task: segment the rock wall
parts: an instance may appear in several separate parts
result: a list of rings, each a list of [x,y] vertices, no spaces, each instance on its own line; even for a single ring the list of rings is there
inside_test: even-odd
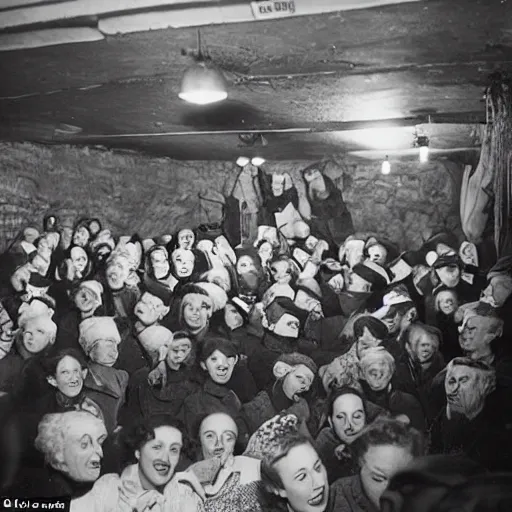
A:
[[[0,143],[0,250],[4,249],[22,228],[30,224],[40,227],[43,215],[50,210],[58,214],[64,223],[71,225],[79,216],[97,216],[116,234],[138,233],[144,237],[173,232],[182,227],[221,220],[223,207],[215,202],[200,200],[199,194],[221,201],[223,192],[231,189],[238,169],[232,162],[186,162],[122,152],[67,146],[43,146],[26,143],[20,144]],[[392,174],[381,176],[379,162],[348,161],[339,155],[327,162],[325,171],[342,191],[357,230],[381,233],[404,248],[417,248],[431,233],[447,228],[461,236],[458,205],[462,169],[447,161],[436,161],[421,167],[415,162],[393,164]],[[278,162],[265,164],[267,172],[289,172],[301,195],[305,194],[300,172],[310,162]]]

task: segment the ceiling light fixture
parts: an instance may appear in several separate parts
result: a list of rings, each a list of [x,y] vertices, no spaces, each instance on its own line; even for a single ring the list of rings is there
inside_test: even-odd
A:
[[[264,162],[265,164],[265,159],[260,157],[253,157],[251,161],[252,165],[256,167],[260,167]]]
[[[386,175],[390,174],[391,168],[391,166],[387,155],[386,158],[382,163],[381,173],[385,175]]]
[[[197,51],[193,56],[195,64],[186,71],[183,77],[179,97],[187,102],[199,105],[205,105],[219,102],[224,100],[228,97],[226,80],[221,71],[213,66],[209,60],[204,57],[201,47],[200,31],[198,29],[198,46]]]
[[[236,160],[236,164],[240,167],[244,167],[249,164],[250,160],[248,157],[241,156]]]

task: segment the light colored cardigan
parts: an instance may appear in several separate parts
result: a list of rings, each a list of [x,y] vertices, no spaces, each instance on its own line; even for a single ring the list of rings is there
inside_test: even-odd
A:
[[[186,485],[178,483],[173,479],[166,485],[163,494],[155,490],[145,490],[142,485],[138,470],[138,464],[126,467],[121,476],[114,474],[106,474],[98,479],[91,490],[83,496],[71,501],[70,512],[125,512],[144,511],[144,505],[153,495],[157,502],[150,512],[203,512],[203,506],[200,498]]]

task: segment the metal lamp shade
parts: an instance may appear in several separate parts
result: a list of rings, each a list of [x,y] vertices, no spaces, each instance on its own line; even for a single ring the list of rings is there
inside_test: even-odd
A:
[[[218,102],[226,99],[228,95],[226,82],[222,72],[214,68],[208,67],[203,63],[199,63],[188,69],[185,73],[182,82],[179,97],[187,102],[200,105],[204,105]]]

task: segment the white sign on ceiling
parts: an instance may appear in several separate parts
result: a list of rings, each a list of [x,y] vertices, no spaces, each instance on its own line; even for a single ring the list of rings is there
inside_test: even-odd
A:
[[[252,1],[251,4],[252,11],[255,19],[271,19],[293,16],[296,12],[295,0],[264,0],[262,1]]]

